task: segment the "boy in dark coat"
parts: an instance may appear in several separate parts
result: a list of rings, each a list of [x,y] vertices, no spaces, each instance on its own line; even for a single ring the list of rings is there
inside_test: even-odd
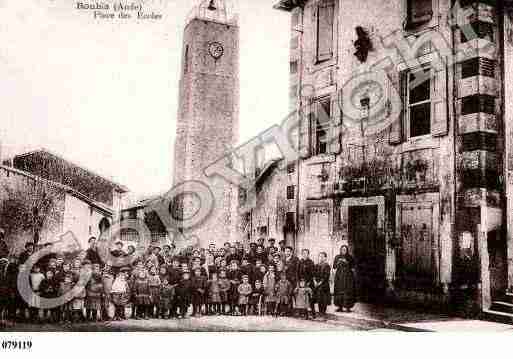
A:
[[[168,267],[168,271],[169,283],[172,286],[177,287],[180,282],[182,278],[182,272],[180,266],[180,261],[178,257],[174,257],[172,261],[172,266]],[[171,301],[170,316],[175,317],[179,314],[177,313],[178,309],[176,295],[175,295]]]
[[[167,277],[162,280],[160,291],[160,300],[159,302],[160,316],[162,319],[166,319],[170,318],[171,303],[173,302],[175,294],[175,287],[169,284]]]
[[[239,296],[238,291],[238,287],[241,282],[241,278],[242,274],[238,267],[238,263],[235,259],[231,263],[230,271],[227,273],[227,277],[231,284],[230,292],[229,296],[230,310],[230,315],[236,315],[238,306],[238,298]]]
[[[231,286],[231,283],[226,274],[226,270],[223,269],[219,271],[219,287],[221,303],[221,314],[225,315],[226,311],[226,305],[228,304]]]
[[[194,275],[191,280],[192,290],[192,299],[193,311],[192,315],[194,316],[198,315],[198,316],[202,314],[202,307],[204,303],[204,299],[207,287],[207,280],[206,276],[203,276],[201,272],[201,268],[195,268]]]
[[[248,257],[243,257],[240,269],[241,274],[243,275],[247,275],[248,277],[249,283],[253,284],[254,282],[254,275],[255,268],[253,264],[251,264]]]
[[[179,307],[180,312],[178,318],[185,318],[187,314],[188,309],[191,303],[192,283],[190,278],[190,274],[188,270],[185,270],[182,275],[182,279],[179,284],[176,288],[176,293],[177,303]]]
[[[253,290],[249,299],[249,313],[255,315],[261,315],[262,313],[262,304],[264,297],[264,288],[261,280],[256,280],[254,286]]]
[[[299,261],[298,270],[298,277],[304,279],[306,286],[310,288],[313,292],[314,288],[313,280],[315,269],[315,265],[313,261],[309,257],[310,253],[308,249],[303,249],[301,252],[301,257]],[[315,312],[314,303],[311,299],[309,302],[313,317],[315,318]]]
[[[292,286],[290,282],[287,278],[286,273],[282,272],[280,278],[281,279],[277,282],[276,287],[278,309],[277,314],[286,316],[290,314],[290,308],[291,298],[290,298],[293,291]]]
[[[132,294],[135,306],[134,307],[136,315],[135,314],[135,319],[146,319],[150,314],[150,310],[152,302],[149,281],[147,275],[145,271],[138,271],[137,274],[137,278],[134,279],[132,286]]]
[[[48,299],[56,298],[58,295],[58,286],[54,278],[54,274],[51,270],[47,270],[45,278],[40,285],[40,289],[41,297]],[[56,307],[51,309],[44,309],[43,314],[43,318],[48,321],[54,323],[58,320]]]
[[[85,303],[86,311],[86,316],[87,320],[98,321],[98,314],[101,313],[103,300],[103,284],[101,275],[100,264],[93,264],[93,272],[90,280],[87,284],[86,289],[86,299]]]
[[[319,254],[319,264],[315,265],[313,284],[313,293],[312,308],[315,303],[319,304],[318,305],[320,315],[325,316],[327,307],[331,304],[331,295],[329,281],[331,272],[331,268],[327,261],[327,255],[324,251]]]

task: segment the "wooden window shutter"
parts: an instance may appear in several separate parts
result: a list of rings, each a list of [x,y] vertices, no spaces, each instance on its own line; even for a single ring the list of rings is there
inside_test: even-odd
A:
[[[390,127],[389,139],[389,143],[393,145],[399,144],[403,141],[403,137],[404,133],[403,126],[405,120],[407,116],[407,111],[408,107],[407,100],[407,89],[408,71],[404,71],[399,74],[399,92],[401,103],[401,112],[397,119],[393,120],[393,121]],[[388,85],[393,86],[390,80]]]
[[[433,0],[408,0],[409,14],[409,25],[419,25],[428,22],[432,19],[433,15]]]
[[[334,154],[339,154],[341,151],[341,110],[339,105],[337,96],[336,95],[332,97],[331,108],[331,120],[330,147],[330,151]]]
[[[434,136],[445,136],[448,132],[448,108],[447,71],[447,62],[445,57],[442,62],[433,68],[434,73],[431,86],[432,90],[431,133]]]
[[[333,1],[327,0],[328,1],[323,1],[318,5],[317,12],[317,61],[325,61],[331,59],[333,56],[333,51],[334,31],[333,27],[334,23],[334,12],[335,6]]]
[[[314,122],[315,118],[315,104],[313,99],[305,99],[306,104],[306,111],[304,112],[302,124],[300,130],[301,143],[300,154],[301,159],[310,158],[313,151],[312,146],[312,126]]]

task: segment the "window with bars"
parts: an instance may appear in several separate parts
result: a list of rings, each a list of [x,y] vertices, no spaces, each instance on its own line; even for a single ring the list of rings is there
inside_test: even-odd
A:
[[[289,200],[293,200],[295,197],[295,186],[291,185],[292,186],[287,186],[287,199]]]
[[[298,71],[298,63],[297,61],[293,61],[291,62],[290,63],[290,74],[296,74]]]
[[[418,137],[427,135],[431,133],[431,125],[432,89],[432,72],[429,64],[421,67],[421,68],[411,71],[406,74],[407,78],[407,97],[406,101],[407,105],[407,119],[406,123],[407,135],[410,138]]]

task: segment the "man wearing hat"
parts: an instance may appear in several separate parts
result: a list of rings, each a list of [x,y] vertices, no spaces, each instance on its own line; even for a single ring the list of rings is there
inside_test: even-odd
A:
[[[116,258],[122,257],[124,253],[123,250],[123,242],[121,241],[117,241],[115,244],[115,248],[111,250],[111,255]]]
[[[267,257],[272,251],[271,248],[275,248],[276,251],[277,249],[277,247],[275,245],[275,239],[273,238],[269,238],[268,241],[268,247],[266,249],[266,253]]]
[[[280,249],[278,249],[280,253],[284,253],[286,248],[286,240],[283,239],[278,242],[279,248]]]
[[[231,246],[229,249],[229,252],[226,258],[227,264],[229,265],[234,261],[240,262],[241,258],[242,258],[237,252],[237,250],[235,246]]]
[[[296,287],[299,277],[299,260],[294,254],[294,249],[290,246],[286,246],[284,253],[284,257],[283,261],[284,261],[286,277],[292,285],[292,289]]]
[[[85,259],[88,260],[93,264],[103,264],[101,259],[98,253],[97,248],[96,241],[98,240],[94,237],[90,237],[88,241],[89,247],[86,252],[86,255]]]
[[[19,259],[19,264],[23,264],[31,257],[34,252],[34,243],[31,242],[27,242],[25,245],[25,250],[20,254]]]
[[[9,253],[9,249],[5,240],[5,232],[1,227],[0,230],[0,258],[6,258],[7,260]]]

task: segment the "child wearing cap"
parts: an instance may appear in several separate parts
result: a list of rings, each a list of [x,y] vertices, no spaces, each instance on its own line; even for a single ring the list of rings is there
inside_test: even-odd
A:
[[[160,288],[159,309],[159,314],[161,319],[170,319],[170,312],[174,298],[175,294],[175,287],[170,284],[168,278],[164,277]]]
[[[241,282],[241,273],[238,267],[238,260],[232,260],[230,270],[227,274],[227,278],[230,280],[231,286],[229,294],[230,315],[236,315],[237,311],[236,310],[238,306],[238,298],[239,296],[238,291],[238,287]]]
[[[204,297],[207,285],[206,277],[202,275],[201,267],[196,267],[194,270],[194,274],[191,280],[192,284],[192,301],[193,311],[192,316],[200,316],[202,313],[202,308],[204,301]]]
[[[135,319],[146,319],[149,314],[151,305],[151,296],[149,282],[146,271],[138,271],[136,277],[133,282],[133,295],[135,307]]]
[[[219,273],[219,286],[221,305],[221,314],[225,315],[226,311],[226,306],[228,303],[229,299],[229,295],[231,287],[231,283],[229,279],[227,277],[226,270],[222,269],[221,269]]]
[[[103,284],[99,264],[94,264],[92,273],[91,278],[86,287],[86,299],[85,303],[86,311],[86,319],[93,321],[98,321],[98,314],[101,313],[102,305],[103,288]]]
[[[221,295],[220,282],[218,278],[217,272],[213,272],[211,280],[208,281],[208,293],[207,314],[214,314],[221,315]]]
[[[45,278],[41,283],[40,287],[41,297],[48,299],[56,298],[58,295],[58,290],[57,283],[54,278],[54,272],[51,270],[47,270]],[[56,322],[58,318],[57,315],[57,311],[56,307],[51,309],[45,309],[43,312],[43,316],[44,320],[51,322]]]
[[[160,277],[157,273],[156,267],[151,267],[149,271],[148,282],[149,282],[150,294],[151,303],[148,309],[149,310],[148,314],[150,317],[157,318],[159,311],[158,304],[159,306],[160,289],[161,283]]]
[[[112,301],[115,307],[115,311],[114,320],[126,320],[125,311],[125,307],[128,303],[129,295],[129,288],[127,280],[127,269],[123,268],[118,274],[112,285],[111,293],[112,297]]]
[[[267,271],[267,270],[266,266],[262,264],[257,260],[257,264],[255,268],[255,272],[254,277],[255,277],[255,281],[258,280],[262,283],[263,281],[263,279]]]
[[[67,293],[71,291],[74,286],[72,279],[72,274],[67,272],[64,276],[63,281],[59,285],[58,295],[63,296]],[[71,313],[71,303],[67,302],[60,307],[60,315],[61,319],[65,322],[71,322],[72,318]]]
[[[275,269],[274,265],[270,264],[269,267],[269,271],[264,275],[263,284],[265,296],[266,312],[267,315],[274,315],[276,312],[276,301],[277,303],[276,289],[277,277],[276,279]]]
[[[191,284],[190,274],[188,270],[187,270],[182,273],[182,279],[179,284],[176,288],[177,304],[179,308],[179,313],[178,318],[185,318],[187,314],[189,307],[191,303],[192,283]]]
[[[262,313],[262,303],[264,296],[264,288],[263,288],[261,280],[256,279],[254,287],[253,290],[249,299],[249,312],[255,315],[261,315]]]
[[[280,275],[280,279],[276,285],[277,299],[278,309],[276,314],[284,316],[289,315],[289,308],[290,298],[292,291],[291,285],[289,281],[286,277],[286,273],[282,272]]]
[[[103,269],[102,274],[103,293],[102,310],[102,320],[106,321],[109,320],[109,308],[111,307],[112,299],[111,291],[114,280],[115,279],[110,265],[106,264]]]
[[[243,274],[245,275],[242,275],[242,282],[238,287],[239,300],[238,301],[241,316],[246,316],[247,314],[247,307],[249,303],[249,297],[252,292],[252,287],[250,283],[249,282],[249,277],[247,274]]]

